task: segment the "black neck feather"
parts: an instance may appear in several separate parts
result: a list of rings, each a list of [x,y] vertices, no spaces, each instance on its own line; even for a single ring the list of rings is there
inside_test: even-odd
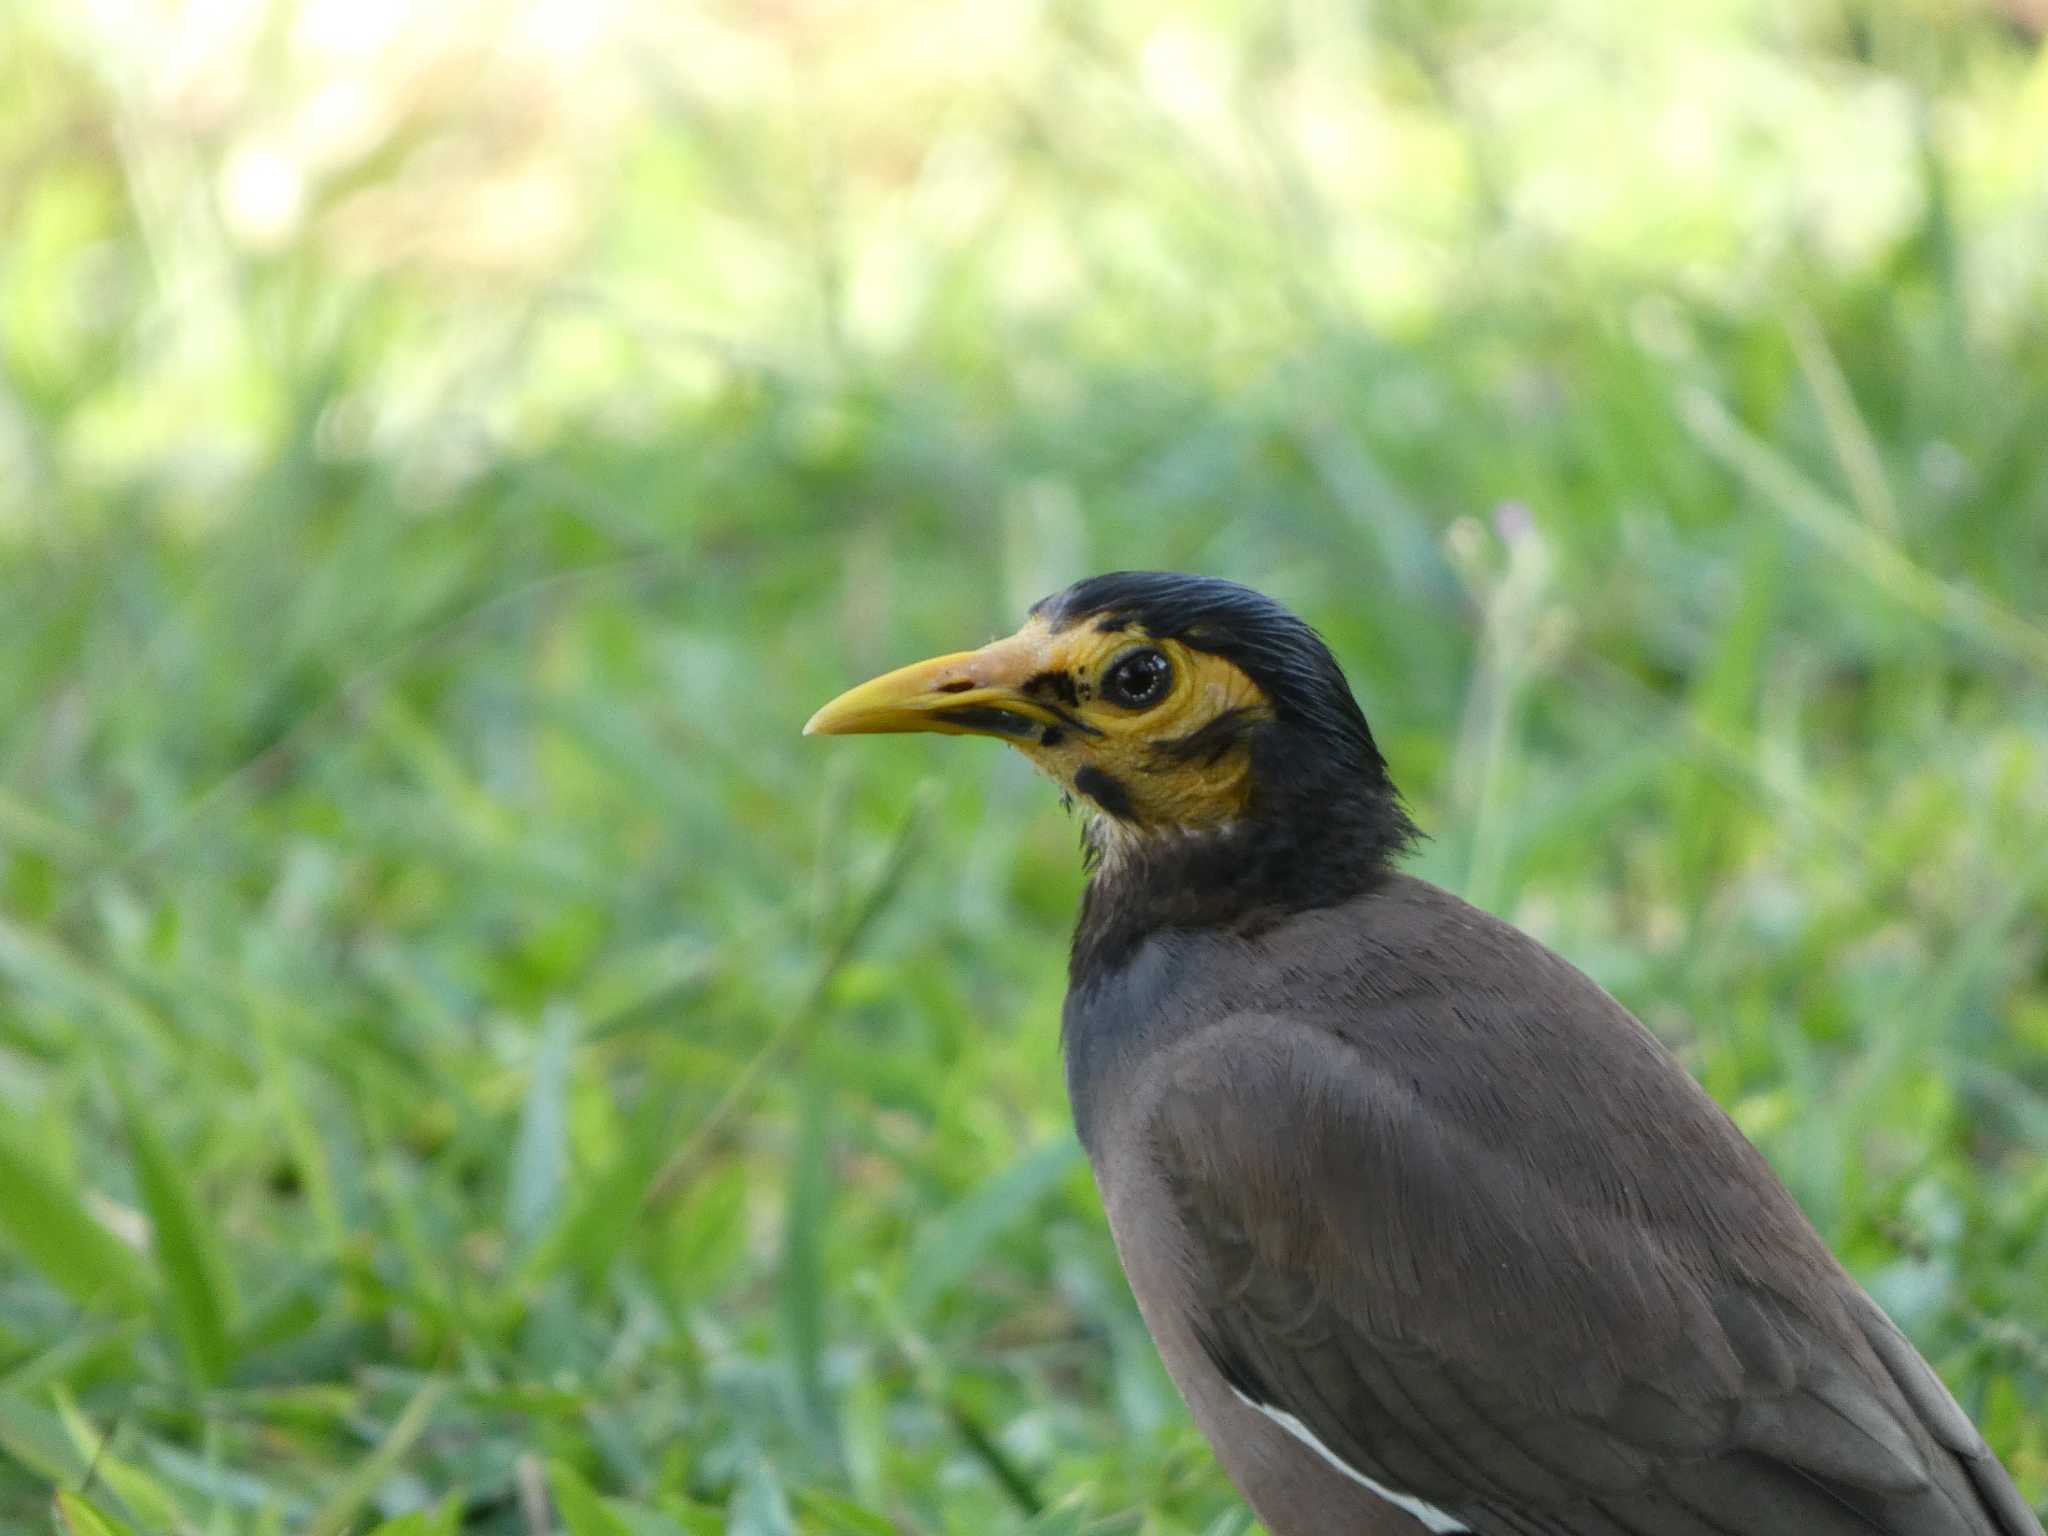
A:
[[[1115,838],[1114,856],[1098,859],[1082,908],[1069,967],[1076,989],[1121,964],[1147,935],[1167,929],[1249,931],[1300,911],[1340,903],[1373,887],[1415,836],[1361,710],[1333,653],[1310,626],[1269,598],[1236,583],[1180,573],[1138,571],[1091,577],[1038,604],[1032,611],[1058,629],[1085,622],[1107,631],[1131,626],[1156,639],[1173,639],[1231,662],[1261,689],[1270,713],[1256,719],[1229,711],[1189,737],[1158,746],[1167,755],[1249,751],[1251,798],[1239,821],[1221,830],[1186,834],[1134,825],[1095,829],[1098,836]],[[1130,805],[1113,779],[1097,772],[1094,783],[1077,774],[1074,787],[1112,818],[1129,819]]]
[[[1339,904],[1373,888],[1418,835],[1375,750],[1367,759],[1334,759],[1298,731],[1275,723],[1251,740],[1253,797],[1243,818],[1225,827],[1195,833],[1118,831],[1113,856],[1091,859],[1094,867],[1082,904],[1070,957],[1070,986],[1078,990],[1122,964],[1145,937],[1166,930],[1255,932],[1296,912]]]

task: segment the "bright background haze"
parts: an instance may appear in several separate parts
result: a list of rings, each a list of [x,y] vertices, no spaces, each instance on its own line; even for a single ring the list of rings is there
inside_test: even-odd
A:
[[[1635,1008],[1760,1143],[1840,1254],[1942,1369],[2035,1501],[2048,1500],[2048,70],[2038,6],[1963,0],[1207,0],[809,3],[18,0],[0,7],[0,868],[0,1526],[100,1532],[1237,1536],[1247,1521],[1165,1382],[1124,1288],[1066,1118],[1055,1034],[1079,859],[1055,795],[991,742],[802,742],[808,712],[868,673],[1008,631],[1032,599],[1098,569],[1169,566],[1239,577],[1300,608],[1335,645],[1431,840],[1414,867],[1551,941]]]

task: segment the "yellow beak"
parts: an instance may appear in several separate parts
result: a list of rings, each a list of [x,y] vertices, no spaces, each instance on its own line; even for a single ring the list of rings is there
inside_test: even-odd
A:
[[[1043,666],[1043,642],[1028,631],[975,651],[957,653],[903,667],[851,689],[817,711],[805,726],[804,735],[928,732],[990,735],[1015,739],[1028,738],[1061,717],[1024,691]]]

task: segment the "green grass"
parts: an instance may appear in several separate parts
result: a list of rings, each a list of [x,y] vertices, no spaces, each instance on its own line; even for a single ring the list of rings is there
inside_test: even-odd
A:
[[[1757,1139],[1840,1253],[1936,1362],[2037,1502],[2048,1501],[2048,204],[2048,58],[2013,24],[1961,5],[1643,6],[1477,0],[1451,7],[987,7],[973,29],[923,6],[693,18],[627,3],[589,40],[416,28],[323,54],[318,19],[199,39],[138,13],[95,33],[54,2],[0,12],[0,1352],[0,1526],[77,1532],[508,1532],[632,1533],[1235,1533],[1244,1519],[1153,1360],[1065,1121],[1055,1027],[1079,861],[1054,796],[990,743],[799,741],[809,710],[870,671],[1006,630],[1028,601],[1088,570],[1143,564],[1229,573],[1297,604],[1336,645],[1431,838],[1415,867],[1543,935],[1637,1009]],[[337,80],[382,103],[354,139],[332,128]]]

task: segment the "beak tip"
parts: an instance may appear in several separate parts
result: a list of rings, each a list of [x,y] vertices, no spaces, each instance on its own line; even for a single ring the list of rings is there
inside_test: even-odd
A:
[[[801,734],[806,737],[850,734],[860,731],[863,717],[859,708],[848,708],[843,695],[827,703],[812,714],[803,727]]]
[[[1006,714],[1018,711],[1030,714],[1038,707],[1016,696],[1012,672],[1021,678],[1027,658],[998,655],[992,668],[989,661],[995,646],[977,652],[946,655],[898,669],[863,683],[831,700],[813,714],[802,729],[803,736],[892,734],[929,731],[951,734],[995,734],[978,723],[970,726],[955,716],[977,705],[1001,705]]]

